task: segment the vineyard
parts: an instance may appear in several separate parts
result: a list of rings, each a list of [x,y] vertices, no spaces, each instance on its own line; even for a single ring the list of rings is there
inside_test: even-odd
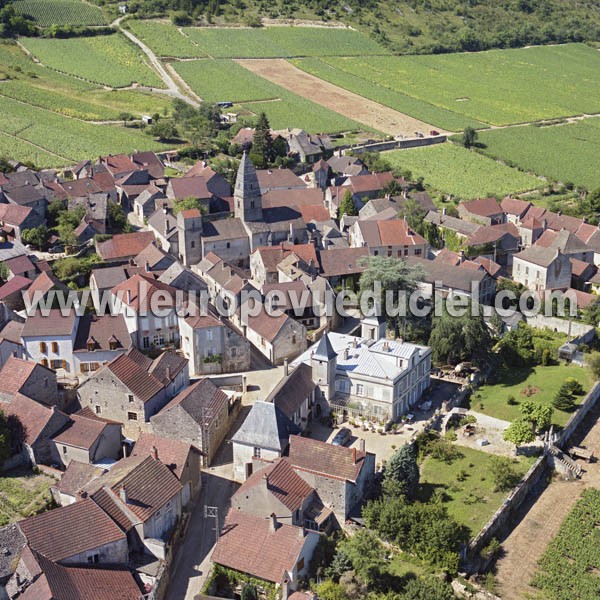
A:
[[[280,129],[291,127],[298,127],[314,133],[326,132],[331,133],[354,130],[365,130],[364,126],[340,114],[325,108],[267,81],[261,77],[252,73],[232,60],[218,60],[203,59],[195,61],[186,61],[173,64],[174,68],[187,82],[195,93],[204,99],[212,102],[231,101],[239,104],[235,109],[250,116],[265,111],[273,128]]]
[[[36,161],[41,166],[65,164],[86,158],[113,153],[130,152],[135,149],[141,150],[163,150],[169,147],[136,130],[114,125],[96,125],[69,118],[4,97],[0,97],[0,113],[3,117],[0,122],[1,148],[13,158],[31,160],[31,156],[39,155]]]
[[[338,68],[319,58],[303,58],[290,61],[297,67],[309,73],[359,95],[414,117],[437,127],[451,131],[459,131],[468,126],[476,128],[485,128],[487,125],[453,111],[433,105],[427,102],[405,94],[382,84],[378,84]]]
[[[158,76],[146,63],[140,50],[118,33],[104,36],[62,39],[25,38],[21,40],[24,46],[45,66],[70,75],[95,83],[112,87],[126,87],[135,82],[139,84],[159,88],[163,86],[162,81]]]
[[[484,132],[480,134],[480,141],[486,146],[482,151],[490,156],[513,162],[519,167],[562,182],[571,182],[592,189],[600,188],[600,172],[597,167],[600,162],[600,118],[591,118],[576,123],[546,127],[536,127],[532,126]]]
[[[600,52],[582,44],[455,54],[393,57],[387,56],[322,58],[324,65],[329,65],[330,69],[306,62],[307,70],[319,68],[318,75],[328,80],[338,79],[342,87],[348,86],[368,98],[372,94],[381,94],[379,87],[368,90],[371,84],[396,91],[443,109],[486,123],[498,125],[519,123],[582,114],[594,114],[600,112],[600,78],[596,75],[600,69]]]
[[[32,17],[38,25],[45,27],[53,25],[69,25],[80,26],[103,25],[106,23],[100,8],[79,0],[15,0],[13,4],[15,11],[19,14]]]
[[[526,191],[540,187],[543,183],[540,179],[497,162],[489,158],[450,143],[408,150],[394,150],[383,154],[395,167],[411,170],[413,177],[424,177],[427,184],[438,191],[453,195],[462,199],[470,199],[479,197],[496,196],[501,197],[507,194]]]
[[[205,57],[208,55],[196,45],[185,35],[172,25],[156,21],[135,20],[127,21],[127,26],[135,36],[141,40],[147,45],[159,56],[181,58],[198,58]]]
[[[321,27],[286,27],[246,28],[199,28],[189,27],[182,30],[205,54],[214,58],[262,58],[320,56],[364,56],[388,54],[387,50],[365,35],[353,30]]]
[[[556,537],[550,544],[539,562],[539,569],[534,578],[532,584],[541,590],[545,598],[552,600],[597,600],[600,596],[600,530],[597,525],[600,521],[600,490],[592,489],[585,490],[575,506],[563,523]]]

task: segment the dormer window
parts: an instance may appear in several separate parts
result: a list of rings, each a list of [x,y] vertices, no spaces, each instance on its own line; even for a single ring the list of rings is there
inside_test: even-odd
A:
[[[109,341],[109,349],[112,350],[116,350],[118,346],[118,341],[116,338],[112,337]]]
[[[95,351],[96,347],[96,342],[94,338],[93,337],[89,337],[86,343],[87,349],[88,352],[92,352]]]

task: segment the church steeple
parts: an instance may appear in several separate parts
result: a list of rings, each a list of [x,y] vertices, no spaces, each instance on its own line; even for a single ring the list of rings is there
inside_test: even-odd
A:
[[[245,151],[244,152],[239,166],[235,184],[234,197],[234,216],[245,221],[261,221],[263,217],[262,212],[262,197],[258,180],[255,168],[252,162]]]

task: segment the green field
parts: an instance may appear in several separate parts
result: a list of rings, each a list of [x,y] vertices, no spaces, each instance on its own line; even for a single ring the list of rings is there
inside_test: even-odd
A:
[[[482,152],[515,164],[521,168],[563,182],[573,182],[591,189],[600,188],[600,118],[591,118],[571,124],[543,127],[530,126],[485,132],[480,135],[480,141],[487,146]]]
[[[560,46],[486,51],[488,52],[399,57],[379,56],[352,58],[327,58],[322,61],[344,73],[340,75],[319,67],[324,78],[338,77],[343,87],[356,88],[357,93],[377,95],[381,93],[378,87],[369,93],[368,84],[373,83],[469,118],[491,124],[500,125],[527,122],[581,114],[592,114],[600,112],[600,52],[581,43]],[[346,74],[351,74],[363,81],[349,80]]]
[[[105,24],[105,20],[99,7],[93,6],[92,4],[78,0],[15,0],[12,4],[18,14],[30,16],[35,20],[37,24],[43,27],[49,26],[54,24],[59,25],[83,25],[87,26],[94,25],[101,25]]]
[[[144,85],[158,88],[163,87],[163,82],[159,77],[147,64],[140,50],[120,34],[104,35],[104,36],[62,39],[25,38],[21,40],[24,45],[43,65],[67,74],[95,83],[112,87],[126,87],[135,82]]]
[[[375,83],[357,75],[343,70],[334,66],[335,60],[326,61],[319,58],[303,58],[290,61],[297,67],[322,79],[374,101],[423,121],[436,127],[451,131],[459,131],[468,126],[476,128],[483,128],[488,127],[484,123],[425,101],[403,93],[384,84]]]
[[[507,400],[511,395],[519,402],[529,400],[550,405],[557,391],[566,378],[572,377],[579,381],[587,392],[591,389],[593,381],[591,374],[587,369],[572,365],[561,364],[556,366],[539,366],[532,368],[514,368],[500,372],[498,377],[499,383],[485,385],[478,389],[471,399],[471,407],[475,410],[506,421],[513,421],[521,416],[519,405],[508,405]],[[564,426],[572,414],[555,410],[553,417],[553,423]],[[536,390],[534,394],[528,397],[523,392],[529,385]],[[576,401],[581,402],[585,396],[578,396]]]
[[[199,59],[201,60],[174,63],[174,68],[190,86],[192,90],[202,98],[211,102],[230,101],[238,104],[235,109],[252,116],[264,111],[267,115],[273,129],[281,129],[289,127],[298,127],[314,133],[331,133],[354,130],[364,130],[365,126],[288,91],[252,73],[232,60],[223,60]]]
[[[390,54],[387,50],[365,35],[349,29],[338,29],[322,27],[277,27],[259,28],[207,28],[187,27],[182,30],[205,54],[214,58],[265,58],[315,56],[364,56]]]
[[[469,199],[492,195],[501,196],[533,189],[540,187],[543,183],[540,179],[497,162],[478,153],[450,143],[446,143],[420,148],[390,151],[382,154],[394,167],[411,170],[413,177],[424,177],[425,183],[434,189],[464,199]]]
[[[494,458],[491,454],[465,447],[457,446],[463,456],[454,460],[450,464],[427,456],[421,467],[419,499],[428,500],[434,490],[439,488],[443,493],[443,502],[447,507],[449,514],[459,522],[469,528],[474,537],[506,498],[507,492],[494,492],[494,481],[490,474],[490,461]],[[524,475],[535,459],[522,457],[513,463],[515,470]],[[459,481],[457,476],[463,470],[466,474],[464,481]]]
[[[200,49],[190,38],[183,34],[174,26],[170,24],[156,21],[139,20],[135,19],[127,22],[126,24],[133,34],[141,40],[153,50],[158,56],[167,57],[185,58],[189,57],[194,58],[206,57],[207,53]]]
[[[16,136],[21,141],[12,148],[8,136],[1,136],[3,153],[15,159],[34,160],[39,167],[63,165],[83,159],[111,153],[131,152],[135,150],[163,150],[169,147],[156,141],[135,129],[112,125],[96,125],[70,118],[39,108],[24,104],[8,98],[0,97],[0,113],[3,117],[0,121],[0,132]],[[27,146],[26,142],[31,142],[31,148]],[[51,153],[56,155],[53,159]]]
[[[574,507],[561,525],[557,535],[550,543],[544,554],[538,562],[539,567],[531,584],[539,588],[546,600],[597,600],[600,596],[600,579],[598,575],[600,571],[600,490],[591,488],[584,491]]]

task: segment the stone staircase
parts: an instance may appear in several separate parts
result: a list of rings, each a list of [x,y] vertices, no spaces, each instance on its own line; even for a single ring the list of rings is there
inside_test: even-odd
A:
[[[547,457],[549,458],[549,462],[554,469],[562,473],[567,479],[573,479],[581,477],[583,470],[579,464],[572,459],[558,447],[552,444],[547,444],[545,448]]]

